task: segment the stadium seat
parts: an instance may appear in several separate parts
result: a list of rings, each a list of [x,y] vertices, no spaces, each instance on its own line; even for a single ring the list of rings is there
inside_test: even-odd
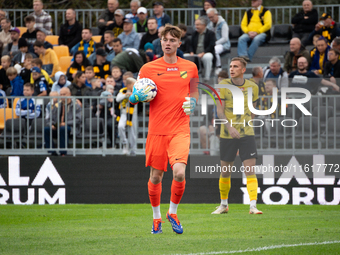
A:
[[[23,118],[17,118],[15,119],[7,119],[5,123],[5,127],[4,131],[1,135],[3,138],[5,135],[6,132],[6,140],[9,140],[13,138],[15,139],[22,138],[23,136],[26,132],[26,120]]]
[[[54,46],[53,50],[54,50],[57,55],[57,56],[60,62],[60,58],[66,56],[70,56],[69,51],[69,47],[67,46]]]
[[[271,44],[288,44],[290,41],[292,37],[292,26],[289,24],[282,24],[280,25],[274,25],[273,32],[271,39],[268,43]]]
[[[86,118],[85,120],[85,124],[84,124],[82,129],[82,133],[78,134],[77,137],[77,138],[82,139],[82,138],[86,139],[86,141],[88,144],[91,139],[91,142],[98,142],[103,138],[105,134],[104,131],[105,131],[104,127],[105,127],[104,123],[104,119],[102,118],[92,117],[94,118]]]
[[[66,74],[67,70],[70,66],[71,64],[72,56],[64,56],[60,58],[59,61],[59,65],[62,72]]]
[[[187,30],[186,35],[189,36],[193,36],[191,35],[195,32],[195,28],[192,26],[187,26]]]
[[[41,118],[37,118],[33,120],[31,125],[25,134],[24,133],[23,140],[25,142],[27,142],[27,148],[34,148],[39,147],[42,145],[43,141],[43,124],[44,120]]]
[[[230,25],[229,28],[229,39],[232,47],[233,46],[237,46],[238,40],[238,39],[243,33],[241,29],[240,25]]]
[[[297,127],[295,127],[295,136],[293,132],[293,135],[292,135],[290,147],[294,145],[296,149],[297,148],[302,148],[307,149],[318,148],[319,140],[317,139],[318,137],[318,118],[309,116],[308,117],[304,116],[300,118],[298,122]]]
[[[331,106],[322,106],[318,107],[314,107],[312,114],[313,117],[318,117],[319,122],[321,127],[324,128],[329,117],[333,117],[333,107]]]
[[[58,38],[59,40],[59,36],[57,35],[48,35],[45,40],[50,43],[54,46],[55,46],[59,45]]]
[[[20,37],[21,37],[23,33],[27,32],[27,27],[17,27],[20,31]]]
[[[17,117],[15,114],[15,110],[11,108],[4,108],[0,109],[0,130],[3,130],[4,129],[6,120],[14,118],[18,118]]]
[[[12,102],[12,107],[14,110],[13,109],[14,115],[12,115],[16,118],[20,117],[16,115],[15,112],[16,105],[17,103],[20,99],[21,98],[15,98],[13,101],[13,98],[11,99],[13,103]]]
[[[336,147],[340,148],[340,117],[335,117],[337,118],[331,117],[330,117],[327,122],[327,129],[321,134],[322,140],[323,148],[327,148],[336,146]]]
[[[92,36],[92,39],[97,43],[99,43],[101,40],[102,36],[100,35],[95,35],[97,36]]]
[[[333,109],[335,109],[336,116],[339,117],[340,117],[340,97],[330,97],[332,98],[327,98],[325,99],[329,99],[325,101],[329,104],[327,105],[333,107]]]

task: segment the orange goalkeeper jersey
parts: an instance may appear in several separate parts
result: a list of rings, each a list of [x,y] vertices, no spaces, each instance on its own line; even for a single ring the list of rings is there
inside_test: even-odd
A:
[[[192,93],[197,92],[198,72],[196,64],[190,61],[177,57],[177,63],[171,64],[166,63],[163,58],[155,60],[144,65],[140,70],[138,78],[148,78],[154,81],[157,86],[157,95],[154,100],[150,102],[149,123],[148,133],[155,135],[169,135],[181,133],[190,133],[190,127],[189,125],[190,117],[184,113],[182,106],[186,96],[187,98]]]

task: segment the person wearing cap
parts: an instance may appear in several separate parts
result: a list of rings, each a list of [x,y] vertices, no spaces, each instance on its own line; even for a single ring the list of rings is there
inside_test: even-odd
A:
[[[29,46],[31,46],[27,43],[26,39],[21,37],[18,41],[18,47],[20,51],[12,58],[12,65],[18,64],[23,65],[25,58],[25,57],[27,53],[31,53],[33,57],[37,56],[33,53],[31,52],[29,52]]]
[[[144,33],[148,31],[147,26],[147,9],[144,7],[139,7],[137,11],[138,20],[135,24],[134,22],[134,28],[137,33]]]
[[[291,20],[291,22],[293,26],[293,32],[294,32],[292,37],[294,38],[296,37],[300,39],[303,45],[307,46],[308,44],[308,38],[310,33],[314,30],[315,26],[318,22],[318,14],[317,10],[313,8],[313,3],[309,0],[304,0],[302,4],[303,10],[302,10],[295,15]]]
[[[43,43],[45,49],[53,49],[53,45],[50,43],[46,41],[46,36],[48,35],[47,31],[43,28],[36,28],[36,41],[39,41]]]
[[[123,50],[125,50],[128,48],[133,48],[137,50],[138,50],[139,44],[140,44],[140,40],[139,36],[135,31],[133,28],[133,21],[130,19],[124,18],[123,32],[117,37],[120,38],[123,45]]]
[[[162,26],[164,26],[167,24],[171,24],[171,21],[170,16],[165,13],[164,12],[164,6],[163,2],[158,2],[158,1],[153,3],[153,17],[156,18],[157,22],[157,29]]]
[[[74,9],[68,9],[65,16],[66,22],[65,24],[61,25],[59,33],[58,44],[60,45],[64,45],[68,46],[70,50],[79,42],[80,42],[82,38],[81,33],[82,35],[82,27],[80,23],[76,20],[76,13]]]
[[[127,15],[126,13],[125,18],[131,19],[132,20],[134,24],[138,21],[138,17],[137,12],[139,7],[140,9],[141,3],[139,0],[132,0],[130,3],[130,10],[131,10]]]
[[[47,35],[52,35],[51,29],[52,27],[52,19],[50,15],[46,12],[43,9],[43,5],[42,0],[33,0],[33,6],[34,12],[28,14],[34,16],[35,20],[35,28],[44,28],[46,31]]]
[[[334,38],[338,36],[340,36],[340,29],[332,18],[330,14],[326,13],[323,13],[320,18],[320,21],[315,25],[315,29],[311,32],[308,38],[309,43],[313,42],[313,37],[315,34],[319,34],[326,38],[329,44],[330,43],[331,43]]]
[[[140,50],[144,50],[144,45],[148,42],[152,43],[155,39],[159,38],[158,35],[157,21],[155,17],[150,17],[147,22],[148,31],[142,36],[139,47]]]
[[[123,22],[125,14],[123,10],[121,9],[117,9],[114,14],[115,20],[113,23],[107,26],[106,30],[110,30],[114,32],[115,38],[117,38],[123,31]]]
[[[43,43],[39,41],[36,41],[33,46],[34,48],[35,53],[39,56],[39,58],[42,62],[42,68],[48,73],[51,78],[54,77],[55,73],[60,70],[59,61],[57,56],[54,50],[49,48],[50,49],[45,49]]]
[[[4,49],[7,45],[7,44],[11,42],[11,34],[9,30],[11,29],[11,21],[9,19],[3,18],[0,22],[2,29],[2,31],[0,33],[0,43],[2,43]]]
[[[119,1],[117,0],[108,0],[107,5],[108,8],[102,12],[98,19],[97,26],[98,27],[100,31],[99,32],[100,35],[103,35],[105,31],[110,24],[114,23],[115,19],[114,14],[117,9],[118,9],[119,5]]]
[[[96,48],[96,44],[93,39],[92,36],[92,31],[88,28],[84,28],[82,31],[82,40],[75,45],[70,51],[70,52],[73,56],[77,51],[84,51],[86,58],[89,58],[92,53],[95,52]]]
[[[19,46],[18,42],[20,35],[20,31],[18,28],[14,27],[9,30],[12,42],[8,43],[6,47],[3,50],[2,55],[10,55],[12,59],[17,53],[21,52],[19,50]]]
[[[34,43],[37,39],[36,32],[37,34],[35,27],[35,18],[31,15],[24,17],[25,26],[27,29],[27,31],[26,32],[22,34],[21,38],[25,38],[28,43],[30,44],[34,44]]]
[[[34,91],[33,96],[48,96],[49,92],[49,88],[48,83],[43,75],[42,76],[41,69],[38,67],[33,67],[31,70],[32,75],[34,82]]]
[[[95,78],[101,79],[101,82],[104,83],[107,76],[111,75],[111,63],[106,59],[107,55],[107,52],[103,49],[100,48],[96,50],[96,60],[93,65],[93,69],[95,74]]]

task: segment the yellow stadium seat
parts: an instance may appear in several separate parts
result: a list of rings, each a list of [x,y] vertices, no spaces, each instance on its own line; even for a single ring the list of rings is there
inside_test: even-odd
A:
[[[101,40],[102,36],[100,35],[96,36],[92,36],[92,39],[97,43],[99,43]]]
[[[71,56],[64,56],[60,58],[59,61],[59,65],[61,70],[59,71],[62,71],[65,75],[66,73],[68,68],[70,67],[72,58],[74,57]]]
[[[66,56],[70,56],[69,51],[69,50],[68,46],[54,46],[53,49],[55,52],[60,62],[60,58]]]
[[[15,113],[15,109],[9,108],[3,108],[1,109],[0,110],[0,130],[3,130],[5,125],[5,123],[7,119],[18,118]],[[13,114],[12,112],[13,109]]]
[[[20,31],[20,37],[21,37],[23,33],[27,32],[27,28],[25,27],[17,27]]]
[[[59,45],[58,41],[59,37],[58,35],[48,35],[45,40],[50,43],[54,46],[55,45]]]

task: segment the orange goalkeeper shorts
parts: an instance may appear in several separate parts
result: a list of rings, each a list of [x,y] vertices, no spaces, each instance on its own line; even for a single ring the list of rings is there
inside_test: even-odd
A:
[[[190,134],[181,133],[174,135],[148,135],[146,143],[146,167],[151,166],[156,169],[159,170],[167,171],[168,160],[172,168],[175,163],[182,163],[187,164],[190,146]]]

